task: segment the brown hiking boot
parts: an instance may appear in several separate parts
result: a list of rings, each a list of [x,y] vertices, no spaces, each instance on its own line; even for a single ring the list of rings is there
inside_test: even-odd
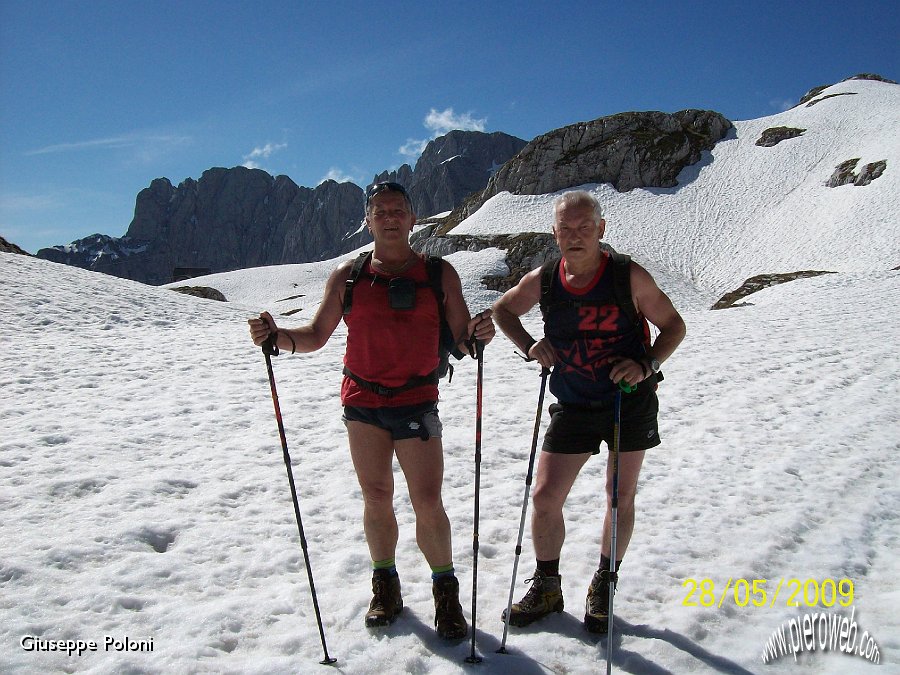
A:
[[[532,586],[520,601],[512,605],[509,622],[512,626],[523,627],[554,612],[563,612],[564,604],[561,588],[561,576],[548,576],[537,570],[531,579],[526,579],[526,583],[532,582]],[[501,620],[505,622],[507,618],[505,609],[501,616]]]
[[[435,605],[435,617],[434,621],[437,633],[441,637],[449,640],[462,639],[466,637],[468,632],[468,626],[463,614],[459,599],[459,583],[455,576],[443,576],[433,581],[433,594]]]
[[[608,568],[596,571],[588,590],[584,621],[585,628],[591,633],[604,634],[608,632],[609,613],[610,572]],[[615,581],[612,586],[615,587]]]
[[[397,574],[387,570],[377,569],[373,571],[372,583],[373,597],[365,617],[365,626],[370,627],[385,626],[393,622],[403,609],[403,603],[399,578]]]

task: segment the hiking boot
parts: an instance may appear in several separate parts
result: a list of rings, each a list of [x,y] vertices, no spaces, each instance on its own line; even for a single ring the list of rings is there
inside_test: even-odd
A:
[[[435,605],[435,622],[436,631],[440,637],[450,640],[461,639],[467,636],[468,628],[459,600],[459,583],[455,576],[442,576],[433,581],[433,594]]]
[[[399,576],[394,572],[382,569],[377,569],[373,571],[372,583],[373,597],[365,617],[365,626],[370,627],[385,626],[393,622],[403,609]]]
[[[531,579],[525,579],[526,583],[532,582],[532,586],[520,601],[512,605],[509,620],[510,625],[520,627],[525,626],[554,612],[563,612],[564,604],[561,588],[561,576],[548,576],[539,571],[536,571]],[[506,609],[501,616],[501,620],[507,622]]]
[[[589,587],[587,596],[584,623],[585,629],[592,633],[604,634],[608,632],[609,613],[610,572],[608,568],[596,571]]]

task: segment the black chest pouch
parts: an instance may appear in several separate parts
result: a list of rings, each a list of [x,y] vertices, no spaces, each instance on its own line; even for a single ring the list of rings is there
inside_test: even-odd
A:
[[[415,309],[417,284],[413,279],[402,277],[398,277],[390,280],[388,287],[389,302],[391,309],[398,310],[410,310]]]

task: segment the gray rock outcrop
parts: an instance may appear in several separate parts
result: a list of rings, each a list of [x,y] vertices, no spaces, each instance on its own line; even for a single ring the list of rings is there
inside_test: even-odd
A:
[[[28,252],[22,249],[17,245],[8,241],[4,237],[0,236],[0,252],[11,253],[31,256]]]
[[[755,144],[762,147],[773,147],[782,141],[801,136],[807,129],[803,129],[781,126],[769,128],[763,131],[760,137]]]
[[[227,298],[218,290],[210,287],[202,286],[182,286],[172,288],[173,291],[192,296],[222,302],[227,302]]]
[[[699,161],[702,152],[710,150],[734,125],[720,114],[712,111],[685,110],[671,114],[660,112],[634,112],[622,113],[564,127],[535,138],[494,174],[483,191],[468,198],[448,219],[440,232],[446,232],[478,209],[489,198],[502,191],[518,194],[545,194],[588,183],[609,183],[621,193],[640,187],[672,187],[677,185],[677,176],[683,168]]]
[[[844,185],[853,184],[857,186],[863,186],[868,185],[883,174],[887,166],[886,160],[882,160],[864,165],[857,175],[856,168],[861,158],[853,158],[847,160],[836,166],[835,170],[832,175],[826,183],[827,187],[838,187]]]
[[[538,267],[548,260],[560,255],[553,234],[528,232],[524,233],[486,236],[464,235],[432,236],[429,229],[415,234],[411,240],[412,247],[419,252],[442,257],[460,251],[478,251],[488,248],[497,248],[506,251],[506,263],[510,272],[502,276],[483,277],[482,282],[487,288],[503,292],[514,286],[527,272]]]

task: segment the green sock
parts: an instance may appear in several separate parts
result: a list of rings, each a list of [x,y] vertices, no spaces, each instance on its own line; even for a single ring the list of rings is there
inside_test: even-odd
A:
[[[373,561],[372,564],[374,570],[378,570],[380,569],[387,570],[393,574],[397,574],[395,562],[395,558],[391,556],[391,558],[379,561]]]
[[[442,566],[431,566],[432,576],[433,581],[445,576],[455,576],[455,569],[452,561],[450,564]]]

